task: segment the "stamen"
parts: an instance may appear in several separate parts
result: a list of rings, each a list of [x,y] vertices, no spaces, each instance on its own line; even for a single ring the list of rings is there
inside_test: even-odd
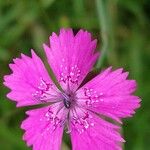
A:
[[[64,105],[66,108],[70,108],[71,104],[71,103],[68,99],[67,101],[64,97],[63,101]]]
[[[48,109],[48,110],[45,115],[47,121],[51,122],[51,123],[53,126],[53,130],[51,131],[53,131],[59,126],[57,125],[63,126],[65,122],[66,119],[62,116],[62,112],[59,111],[63,111],[63,106],[60,106],[56,104],[56,106],[53,105],[53,107]],[[59,109],[56,111],[54,110]],[[58,107],[60,108],[57,108]]]
[[[72,103],[74,103],[74,95],[70,94],[62,93],[63,99],[63,103],[66,109],[67,107],[67,109],[71,108]]]
[[[74,127],[78,132],[80,134],[87,130],[88,128],[94,126],[94,123],[92,121],[92,116],[87,112],[80,112],[83,110],[79,109],[81,110],[78,109],[78,114],[76,109],[75,108],[72,112],[73,115],[71,119],[71,122]],[[79,117],[79,113],[81,113],[80,115]]]
[[[74,84],[78,84],[79,77],[81,76],[81,72],[77,65],[71,66],[69,68],[66,66],[66,62],[65,59],[62,59],[62,64],[60,66],[61,70],[60,75],[60,81],[61,81],[65,83],[70,81],[70,82]]]
[[[87,106],[91,106],[95,103],[98,103],[99,101],[103,102],[102,96],[103,98],[103,93],[96,93],[98,92],[94,90],[90,88],[91,89],[85,88],[84,89],[84,94],[88,99],[85,100],[85,102]]]
[[[58,101],[59,99],[59,91],[58,93],[57,89],[55,89],[54,85],[46,81],[42,78],[40,78],[40,81],[39,86],[38,86],[36,91],[32,95],[34,99],[39,101],[41,102]]]

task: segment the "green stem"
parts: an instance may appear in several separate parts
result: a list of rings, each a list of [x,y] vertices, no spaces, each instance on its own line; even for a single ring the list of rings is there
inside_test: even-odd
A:
[[[96,0],[96,4],[98,16],[100,28],[101,30],[102,46],[101,51],[102,49],[101,54],[101,56],[97,63],[96,67],[99,68],[100,68],[106,56],[107,51],[108,47],[108,20],[106,8],[106,2],[108,1],[104,0]]]

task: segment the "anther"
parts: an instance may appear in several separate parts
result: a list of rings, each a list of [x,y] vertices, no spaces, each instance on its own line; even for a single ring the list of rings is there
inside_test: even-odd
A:
[[[69,109],[71,105],[71,103],[68,99],[67,101],[64,97],[63,102],[65,107]]]

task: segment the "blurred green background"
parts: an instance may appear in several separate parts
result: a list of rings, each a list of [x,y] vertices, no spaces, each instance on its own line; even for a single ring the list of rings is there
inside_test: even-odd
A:
[[[124,146],[124,150],[150,150],[150,102],[149,98],[150,90],[150,41],[149,43],[150,35],[150,0],[0,0],[0,150],[26,150],[28,149],[22,139],[23,132],[20,128],[21,121],[26,117],[24,113],[28,108],[16,108],[14,103],[6,99],[6,94],[9,90],[2,85],[4,74],[9,74],[10,72],[8,65],[12,60],[13,58],[18,57],[21,53],[30,54],[30,49],[33,48],[43,59],[42,43],[49,40],[48,38],[52,31],[58,32],[61,27],[70,27],[77,31],[81,28],[87,29],[88,31],[92,32],[94,38],[98,38],[99,41],[97,49],[107,49],[107,51],[100,67],[101,69],[111,65],[115,68],[121,67],[130,72],[130,78],[136,79],[138,83],[138,89],[136,94],[142,98],[142,105],[133,118],[125,119],[123,129],[123,135],[127,141]],[[65,139],[63,145],[63,149],[67,150],[68,140],[65,135]]]

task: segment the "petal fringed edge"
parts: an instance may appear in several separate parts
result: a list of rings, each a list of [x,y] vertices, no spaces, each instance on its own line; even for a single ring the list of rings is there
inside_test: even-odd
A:
[[[90,124],[93,124],[83,131],[80,135],[76,128],[74,128],[73,124],[71,127],[71,136],[72,146],[73,150],[90,150],[88,149],[97,150],[121,150],[121,145],[120,147],[121,142],[125,142],[124,140],[119,133],[119,131],[120,127],[111,123],[108,122],[102,119],[96,115],[92,113],[91,112],[92,118]]]
[[[50,112],[50,108],[53,108],[51,107],[43,107],[43,108],[31,110],[26,113],[29,115],[27,119],[22,122],[21,128],[25,130],[25,133],[22,139],[26,141],[28,146],[32,146],[33,148],[33,150],[59,150],[61,149],[61,145],[63,132],[63,126],[58,125],[55,129],[54,123],[56,124],[58,120],[54,119],[53,121],[49,114]],[[52,111],[55,112],[55,110]]]
[[[99,52],[95,53],[96,43],[97,41],[91,39],[91,35],[89,32],[81,30],[75,35],[73,33],[72,29],[62,29],[61,28],[59,36],[54,33],[50,37],[50,46],[49,46],[45,44],[43,46],[48,59],[48,61],[59,82],[64,90],[68,90],[75,91],[79,86],[85,77],[92,68],[96,61],[99,56]]]
[[[10,75],[5,75],[4,78],[4,85],[11,89],[11,90],[7,95],[8,98],[12,100],[17,102],[17,107],[29,105],[35,105],[43,102],[38,99],[39,98],[41,90],[47,84],[45,83],[53,84],[43,63],[39,57],[37,56],[33,50],[31,50],[32,56],[32,57],[27,56],[23,54],[21,54],[21,58],[17,58],[13,60],[13,63],[9,65],[10,68],[12,72]]]
[[[134,96],[133,94],[136,89],[136,81],[134,80],[127,80],[128,72],[123,72],[123,68],[112,71],[110,66],[110,68],[109,68],[105,70],[77,91],[78,103],[91,110],[101,114],[109,117],[121,123],[121,118],[129,117],[133,115],[135,113],[134,110],[140,107],[140,99],[138,96]]]

